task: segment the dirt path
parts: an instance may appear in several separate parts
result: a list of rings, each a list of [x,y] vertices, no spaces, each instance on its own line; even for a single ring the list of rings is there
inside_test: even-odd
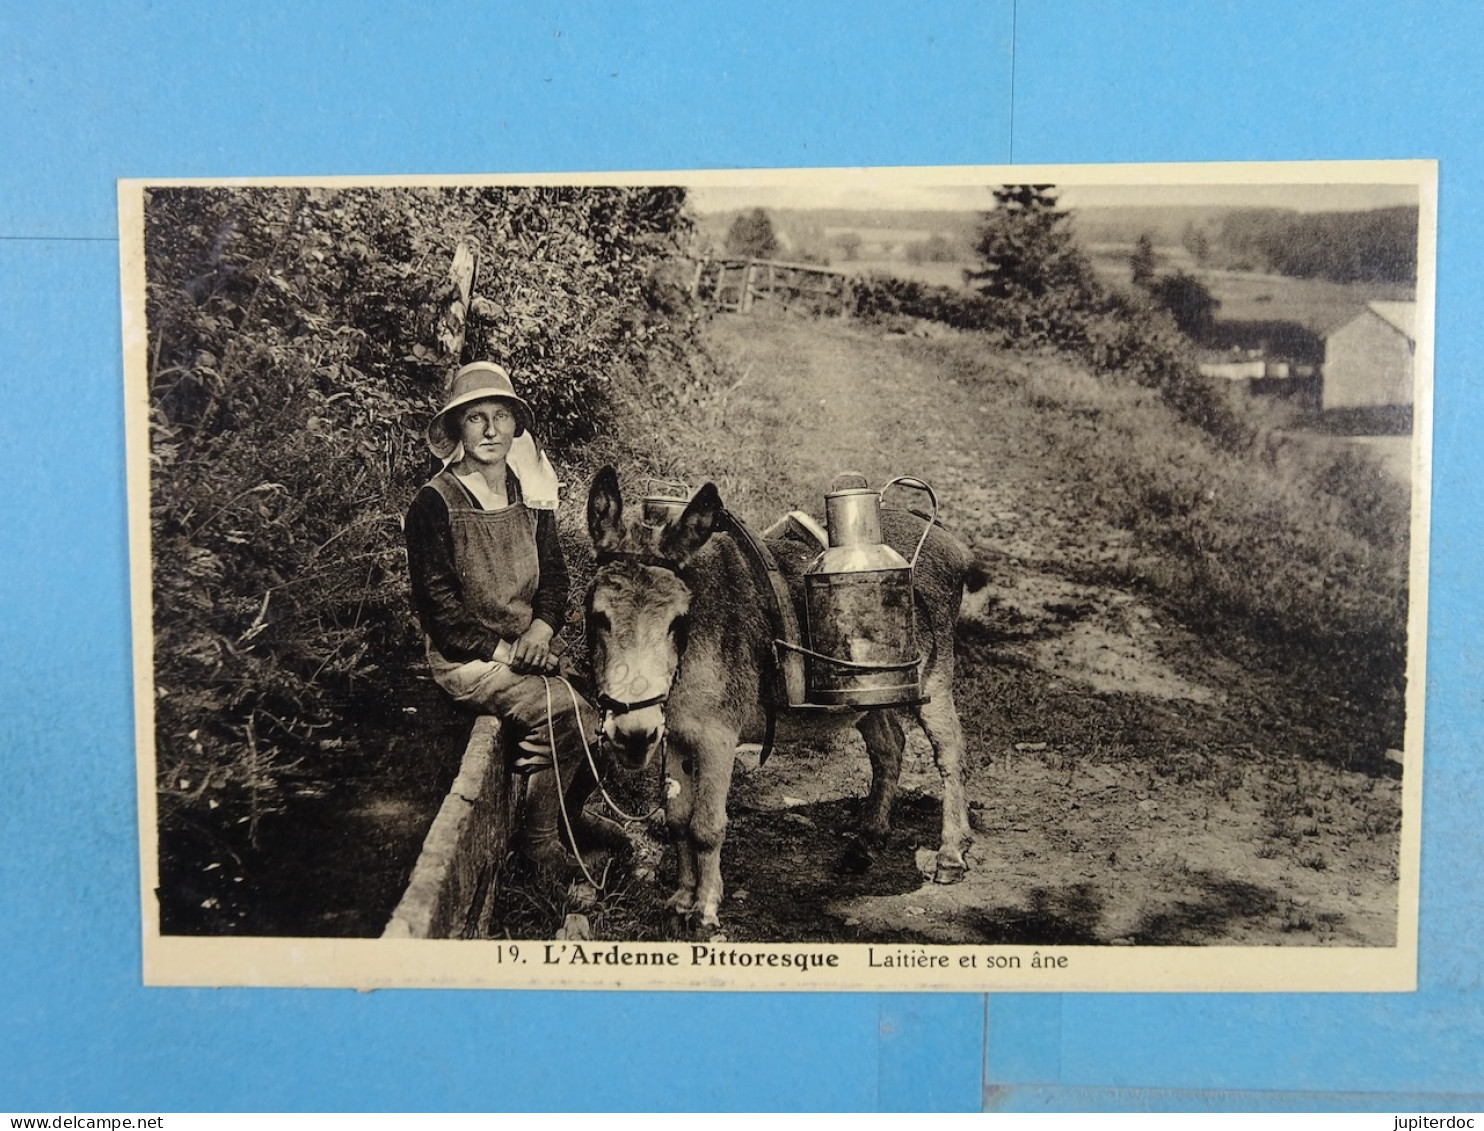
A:
[[[977,834],[968,880],[950,887],[927,882],[917,865],[936,844],[938,781],[926,741],[912,733],[894,842],[879,865],[864,878],[834,870],[870,771],[855,736],[833,750],[782,749],[765,767],[743,758],[732,796],[732,822],[724,862],[730,893],[722,913],[729,938],[974,941],[1038,943],[1388,945],[1393,941],[1400,800],[1396,777],[1349,771],[1293,752],[1295,728],[1274,673],[1196,639],[1138,594],[1097,579],[1100,566],[1132,552],[1126,534],[1107,525],[1080,486],[1076,462],[1006,428],[981,377],[953,369],[952,354],[852,323],[729,317],[710,327],[712,346],[744,379],[732,390],[704,468],[739,512],[765,521],[785,502],[815,509],[832,476],[848,467],[879,483],[899,473],[931,481],[943,501],[942,518],[988,563],[993,579],[983,606],[961,634],[957,696],[969,743],[969,790]],[[766,452],[764,482],[734,469],[755,467]],[[1004,366],[1033,369],[1039,360],[1005,358]]]

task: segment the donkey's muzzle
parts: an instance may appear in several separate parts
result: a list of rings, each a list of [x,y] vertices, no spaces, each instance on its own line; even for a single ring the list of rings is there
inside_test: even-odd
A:
[[[627,769],[636,769],[645,766],[660,743],[664,733],[663,714],[652,704],[647,708],[641,708],[643,715],[631,712],[620,718],[610,714],[605,717],[602,734],[613,757]]]

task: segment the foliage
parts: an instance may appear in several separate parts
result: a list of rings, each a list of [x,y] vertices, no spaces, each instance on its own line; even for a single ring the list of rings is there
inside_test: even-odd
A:
[[[1141,234],[1136,241],[1134,250],[1131,254],[1129,261],[1132,281],[1136,286],[1147,287],[1153,280],[1158,263],[1151,236],[1147,232]]]
[[[821,225],[805,220],[794,220],[787,224],[786,229],[789,245],[786,254],[789,261],[826,266],[830,264],[830,244]]]
[[[767,212],[759,207],[738,215],[728,231],[725,242],[726,252],[731,255],[765,259],[776,257],[780,246]]]
[[[1198,265],[1202,266],[1206,264],[1211,255],[1211,240],[1204,228],[1197,226],[1193,221],[1188,221],[1184,226],[1181,233],[1181,243]]]
[[[985,215],[975,248],[983,266],[967,274],[967,279],[983,296],[1006,304],[1012,310],[1024,309],[1027,326],[1046,319],[1058,306],[1081,305],[1096,283],[1091,265],[1083,254],[1068,222],[1071,214],[1057,209],[1056,187],[1049,185],[1005,185],[993,191],[998,207]]]
[[[951,263],[959,258],[959,251],[943,233],[935,232],[928,239],[909,242],[904,249],[904,255],[908,262],[915,263],[931,262],[938,263]]]
[[[876,273],[854,281],[852,292],[852,311],[858,318],[871,319],[899,317],[920,318],[938,322],[963,330],[995,331],[999,329],[992,306],[979,296],[961,289],[939,286],[897,276]]]
[[[1181,332],[1194,341],[1200,342],[1208,340],[1214,325],[1216,311],[1221,304],[1200,281],[1180,270],[1172,274],[1146,279],[1146,290],[1157,305],[1170,312]]]
[[[1222,219],[1219,240],[1233,255],[1267,271],[1308,278],[1323,278],[1342,283],[1355,281],[1410,283],[1416,281],[1418,210],[1414,205],[1365,211],[1305,214],[1272,210],[1244,210],[1231,213]]]
[[[273,767],[352,727],[357,699],[380,698],[416,652],[398,524],[412,494],[433,469],[420,435],[458,361],[485,356],[507,365],[536,408],[544,438],[559,447],[591,433],[604,417],[610,377],[686,340],[686,298],[670,277],[669,259],[687,230],[682,190],[533,188],[377,189],[152,189],[145,207],[157,743],[163,795],[263,782]],[[456,358],[439,345],[440,318],[456,292],[447,272],[460,240],[472,246],[481,262],[463,352]]]
[[[864,241],[859,232],[851,230],[838,233],[832,241],[840,250],[846,261],[852,262],[857,259]]]

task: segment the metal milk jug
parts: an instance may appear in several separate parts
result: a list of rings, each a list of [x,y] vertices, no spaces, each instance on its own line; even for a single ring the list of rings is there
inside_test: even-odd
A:
[[[921,702],[911,566],[897,551],[882,542],[880,515],[881,493],[868,487],[863,476],[847,472],[835,478],[825,499],[829,547],[810,564],[804,577],[807,649],[805,671],[807,700],[813,704],[870,707]]]
[[[682,482],[647,478],[644,482],[644,494],[641,506],[641,519],[644,524],[653,527],[663,526],[682,515],[693,494],[689,486]]]

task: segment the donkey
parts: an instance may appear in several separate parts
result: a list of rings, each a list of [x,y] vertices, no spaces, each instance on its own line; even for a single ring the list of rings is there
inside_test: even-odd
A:
[[[753,568],[724,526],[722,501],[714,484],[702,486],[681,515],[658,527],[626,520],[616,472],[605,466],[593,481],[587,507],[588,527],[600,566],[586,596],[586,616],[594,692],[603,717],[602,734],[619,764],[642,769],[664,747],[665,816],[679,855],[678,884],[667,906],[714,928],[723,896],[720,857],[727,821],[726,804],[738,741],[756,741],[764,729],[775,656],[765,602],[774,600],[770,583]],[[966,585],[976,591],[986,580],[955,538],[933,524],[922,547],[913,576],[924,704],[907,708],[877,708],[819,718],[826,727],[855,726],[865,740],[872,767],[872,783],[849,862],[863,869],[886,838],[905,745],[901,716],[913,713],[930,740],[942,781],[942,826],[934,879],[943,884],[963,879],[971,836],[962,777],[964,741],[953,697],[953,631]],[[792,539],[767,542],[799,606],[802,599],[802,573],[814,551]],[[882,514],[883,536],[908,558],[923,533],[924,519],[890,509]]]

